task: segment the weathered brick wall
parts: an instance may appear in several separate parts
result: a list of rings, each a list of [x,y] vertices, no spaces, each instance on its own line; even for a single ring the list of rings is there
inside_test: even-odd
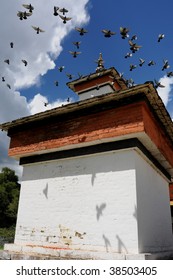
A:
[[[49,151],[68,147],[74,145],[78,145],[80,146],[88,143],[111,138],[120,137],[140,132],[146,132],[147,134],[156,146],[172,166],[173,164],[173,149],[172,144],[161,126],[145,102],[139,102],[129,105],[125,105],[120,107],[104,110],[95,113],[79,114],[74,116],[72,115],[59,116],[41,121],[42,122],[35,122],[25,125],[20,128],[9,131],[9,136],[11,137],[11,141],[9,151],[9,156],[17,156],[15,157],[25,156],[39,152]]]
[[[42,121],[41,123],[35,124],[34,123],[29,126],[25,126],[19,131],[9,132],[9,136],[12,138],[10,143],[9,154],[10,156],[14,156],[24,154],[33,153],[37,151],[48,150],[67,146],[68,145],[79,144],[85,142],[90,142],[101,139],[114,137],[137,132],[143,131],[143,126],[142,105],[140,102],[138,106],[134,105],[129,105],[121,107],[81,116],[80,115],[74,118],[66,119],[59,117],[46,122]]]

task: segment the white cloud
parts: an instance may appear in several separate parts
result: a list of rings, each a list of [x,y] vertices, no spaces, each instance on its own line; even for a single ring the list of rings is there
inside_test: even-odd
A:
[[[169,78],[171,77],[163,76],[165,77],[160,78],[159,82],[166,87],[162,88],[158,87],[157,92],[158,90],[158,93],[165,105],[166,107],[168,104],[168,103],[170,100],[171,89],[172,89],[171,85],[173,85],[173,77]]]
[[[47,97],[44,96],[39,93],[35,95],[33,99],[29,101],[28,106],[28,108],[32,115],[33,114],[34,114],[48,110],[58,107],[63,106],[61,105],[65,105],[69,102],[66,100],[58,99],[51,103],[49,103]],[[74,100],[70,100],[71,103]]]
[[[21,5],[25,2],[21,0],[16,1],[12,0],[8,0],[1,3],[0,16],[0,36],[1,40],[0,49],[0,69],[1,77],[5,77],[5,82],[0,82],[0,123],[6,122],[24,116],[52,108],[56,106],[61,106],[64,101],[62,100],[57,100],[45,107],[44,100],[48,100],[40,94],[38,94],[28,103],[25,97],[21,95],[18,90],[39,83],[40,79],[40,76],[46,74],[48,70],[55,68],[54,60],[58,57],[62,50],[62,43],[64,39],[74,27],[88,22],[89,18],[86,8],[86,5],[90,0],[78,0],[76,5],[75,1],[63,0],[54,0],[48,1],[36,0],[32,3],[34,7],[33,15],[22,21],[17,16],[17,12],[26,10]],[[16,166],[13,160],[10,161],[7,155],[9,140],[5,134],[0,131],[0,168],[7,164],[13,166],[18,170],[18,163]],[[69,11],[69,15],[73,19],[66,24],[63,24],[62,20],[58,17],[53,16],[53,7],[58,5],[60,7],[66,7]],[[46,32],[37,35],[35,30],[30,26],[38,26]],[[22,58],[29,62],[26,68],[22,62]],[[10,64],[9,65],[3,61],[6,59],[10,59]],[[14,42],[14,48],[10,48],[10,42]],[[7,83],[11,85],[11,89],[7,88]]]

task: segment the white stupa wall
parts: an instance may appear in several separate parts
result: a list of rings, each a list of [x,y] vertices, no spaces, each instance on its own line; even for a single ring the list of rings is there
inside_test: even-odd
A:
[[[172,244],[171,227],[168,211],[168,185],[165,179],[143,158],[133,149],[113,152],[109,152],[34,164],[25,165],[22,182],[15,240],[15,244],[49,246],[64,248],[100,251],[109,252],[130,253],[135,254],[145,251],[149,248],[155,250],[158,248],[164,250],[167,246]],[[163,214],[161,220],[158,219],[157,213]],[[163,229],[157,232],[161,225]]]

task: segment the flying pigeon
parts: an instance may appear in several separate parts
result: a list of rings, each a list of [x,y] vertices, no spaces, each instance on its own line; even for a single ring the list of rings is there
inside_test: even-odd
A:
[[[8,59],[7,59],[3,61],[9,65],[10,64],[10,60]]]
[[[158,42],[159,42],[166,36],[163,34],[159,34],[158,37]]]
[[[11,86],[8,84],[6,84],[9,89],[11,89]]]
[[[173,77],[173,72],[171,71],[172,72],[167,72],[167,77]]]
[[[18,11],[17,15],[21,21],[22,19],[23,21],[23,12],[22,11]]]
[[[131,38],[131,41],[136,40],[137,40],[137,35],[133,35]]]
[[[5,77],[2,77],[2,82],[5,82]]]
[[[63,21],[64,24],[67,24],[65,23],[73,18],[69,17],[68,17],[60,15],[59,16]]]
[[[68,10],[64,8],[62,8],[58,10],[62,13],[63,13],[64,16],[66,12],[67,14]]]
[[[25,19],[26,21],[27,17],[28,17],[32,15],[32,13],[29,13],[28,11],[28,13],[25,11],[26,12],[18,11],[17,15],[21,21],[22,20]]]
[[[82,36],[89,31],[85,30],[87,29],[75,27],[75,30],[78,31],[81,36]]]
[[[66,66],[59,66],[58,69],[61,73],[65,67]]]
[[[28,62],[27,61],[22,59],[22,61],[24,64],[24,66],[27,66]]]
[[[145,62],[145,60],[141,58],[139,58],[140,61],[139,66],[142,67],[142,66]]]
[[[162,71],[169,68],[170,66],[168,60],[163,60],[163,64],[164,62],[162,69]]]
[[[69,51],[70,55],[71,53],[73,57],[76,58],[77,56],[77,55],[81,54],[81,52],[73,51]]]
[[[83,75],[78,72],[78,76],[80,80],[83,76]]]
[[[66,101],[69,102],[70,102],[70,98],[68,97]]]
[[[148,66],[152,66],[156,64],[155,61],[151,60],[150,62],[149,60]]]
[[[120,30],[121,38],[124,39],[130,36],[128,34],[129,30],[129,29],[125,27],[120,27]]]
[[[66,73],[66,76],[71,80],[74,76],[74,75]]]
[[[41,32],[46,32],[38,27],[32,26],[33,29],[37,31],[37,35],[38,34]]]
[[[29,12],[32,13],[32,12],[34,9],[34,8],[31,4],[27,5],[29,4],[23,4],[22,6],[27,9],[29,9]]]
[[[134,83],[133,79],[129,79],[125,81],[126,84],[129,88],[134,86]]]
[[[124,56],[125,58],[132,57],[132,53],[130,53],[129,52]]]
[[[104,33],[104,37],[108,37],[107,38],[111,37],[111,36],[116,34],[117,33],[110,31],[112,30],[103,29],[102,32]]]
[[[119,73],[119,79],[124,79],[124,73]]]
[[[162,88],[166,87],[160,83],[162,82],[158,82],[158,81],[154,79],[155,84],[155,88],[161,87]]]
[[[134,41],[129,40],[130,50],[134,53],[139,50],[142,46],[138,45],[135,43],[132,42]]]
[[[12,42],[10,42],[10,47],[13,48],[14,47],[14,43]]]
[[[131,71],[137,67],[136,65],[130,64],[130,71]]]
[[[46,108],[49,103],[48,102],[44,102],[44,105]]]
[[[59,85],[58,81],[53,82],[55,83],[55,86],[58,86]]]
[[[76,49],[79,49],[79,47],[81,43],[82,42],[77,41],[72,43],[78,48]]]
[[[56,12],[60,9],[58,8],[60,7],[54,6],[54,11],[53,15],[56,16],[60,15]]]

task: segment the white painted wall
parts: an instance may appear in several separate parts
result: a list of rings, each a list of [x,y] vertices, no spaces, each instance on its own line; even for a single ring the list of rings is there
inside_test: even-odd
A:
[[[135,216],[134,218],[136,201],[134,158],[134,150],[126,151],[113,152],[56,161],[32,165],[24,166],[24,171],[21,192],[15,242],[17,244],[46,244],[63,247],[69,245],[70,248],[107,251],[114,252],[134,253],[138,252],[137,223]]]
[[[108,84],[103,86],[102,87],[101,85],[99,89],[95,88],[89,90],[85,92],[79,94],[79,97],[80,101],[83,100],[96,96],[102,95],[108,93],[114,92],[113,88],[109,85]]]
[[[134,149],[129,150],[118,151],[73,158],[24,166],[17,224],[15,240],[15,244],[28,244],[53,246],[62,248],[67,247],[72,249],[93,250],[107,252],[116,252],[136,254],[140,252],[163,251],[171,247],[172,243],[171,222],[169,214],[169,206],[168,185],[165,179],[142,157]]]
[[[157,171],[148,164],[137,152],[135,156],[136,170],[137,201],[136,212],[138,223],[139,252],[143,253],[146,252],[157,252],[173,250],[173,240],[170,209],[169,192],[168,184],[164,178],[159,175]]]

